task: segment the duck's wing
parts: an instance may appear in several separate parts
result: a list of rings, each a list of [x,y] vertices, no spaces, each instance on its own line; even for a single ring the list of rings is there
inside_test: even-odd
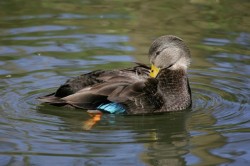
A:
[[[77,108],[88,109],[95,109],[102,104],[113,102],[111,103],[118,103],[122,104],[125,108],[128,114],[134,114],[153,113],[154,110],[161,108],[162,104],[163,104],[161,96],[156,95],[157,91],[157,85],[158,81],[153,78],[142,79],[139,81],[132,77],[128,81],[128,77],[119,77],[119,80],[117,77],[109,79],[107,82],[97,84],[91,87],[84,88],[81,90],[73,94],[59,99],[55,99],[52,104],[65,105],[70,105]]]
[[[124,102],[130,98],[128,97],[139,95],[145,84],[144,83],[142,78],[138,78],[134,75],[118,76],[110,77],[108,80],[105,74],[102,76],[107,80],[91,86],[88,86],[74,93],[64,97],[58,97],[54,95],[56,94],[51,94],[40,98],[39,100],[43,102],[55,105],[70,105],[77,108],[90,109],[95,109],[101,104],[103,104],[113,102],[117,102],[121,103]],[[101,76],[100,79],[102,79]]]
[[[82,104],[84,105],[88,105],[88,109],[92,102],[93,107],[99,104],[104,102],[108,102],[107,98],[112,91],[114,95],[121,87],[125,87],[132,84],[143,80],[148,77],[148,75],[150,68],[143,64],[137,63],[137,66],[121,70],[105,71],[101,71],[99,70],[84,74],[72,79],[66,81],[66,83],[60,86],[55,92],[45,96],[39,98],[40,101],[56,105],[64,105],[68,103],[64,101],[68,100],[80,103],[79,100],[83,101],[90,104]],[[115,92],[115,90],[118,86],[118,88]]]
[[[82,89],[90,86],[96,84],[103,82],[103,81],[98,79],[98,77],[104,73],[106,72],[104,71],[97,70],[89,73],[83,74],[75,78],[69,79],[54,92],[50,94],[44,96],[38,97],[38,101],[39,100],[42,102],[51,104],[56,105],[65,105],[63,100],[62,99],[62,98],[73,94]]]

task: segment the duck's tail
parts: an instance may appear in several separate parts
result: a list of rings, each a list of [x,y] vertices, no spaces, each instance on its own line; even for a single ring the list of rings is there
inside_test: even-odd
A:
[[[44,103],[48,103],[54,105],[63,105],[67,104],[66,101],[58,97],[54,96],[55,94],[56,93],[52,93],[45,96],[39,97],[37,99],[42,102]]]

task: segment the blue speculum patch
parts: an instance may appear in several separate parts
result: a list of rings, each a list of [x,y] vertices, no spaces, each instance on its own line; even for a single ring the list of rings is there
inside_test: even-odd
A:
[[[121,114],[126,112],[126,111],[123,105],[118,103],[110,103],[106,104],[102,104],[96,108],[99,109],[103,110],[112,114]]]

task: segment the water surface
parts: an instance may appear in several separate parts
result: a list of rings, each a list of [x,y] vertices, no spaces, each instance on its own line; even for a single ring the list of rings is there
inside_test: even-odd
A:
[[[250,126],[249,117],[250,75],[250,33],[249,29],[250,15],[249,9],[250,5],[249,1],[217,0],[163,1],[159,0],[151,1],[89,1],[85,0],[72,2],[49,0],[28,1],[20,0],[2,0],[0,4],[0,96],[0,165],[150,165],[155,166],[178,165],[250,165]],[[88,114],[82,111],[76,111],[45,105],[41,106],[36,98],[51,92],[70,78],[97,69],[109,69],[130,67],[134,61],[147,63],[147,53],[151,42],[159,35],[170,34],[176,35],[184,39],[190,47],[192,54],[192,64],[189,72],[193,101],[193,106],[190,111],[151,116],[133,116],[105,115],[100,122],[89,131],[83,130],[83,122],[90,118]]]

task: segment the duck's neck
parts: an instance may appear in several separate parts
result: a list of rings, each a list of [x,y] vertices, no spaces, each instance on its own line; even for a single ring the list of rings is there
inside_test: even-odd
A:
[[[165,109],[170,110],[181,110],[187,108],[190,104],[191,106],[191,93],[188,80],[187,73],[186,71],[181,69],[177,70],[162,69],[164,70],[162,71],[161,71],[157,77],[158,83],[158,93],[162,94],[165,105]]]

